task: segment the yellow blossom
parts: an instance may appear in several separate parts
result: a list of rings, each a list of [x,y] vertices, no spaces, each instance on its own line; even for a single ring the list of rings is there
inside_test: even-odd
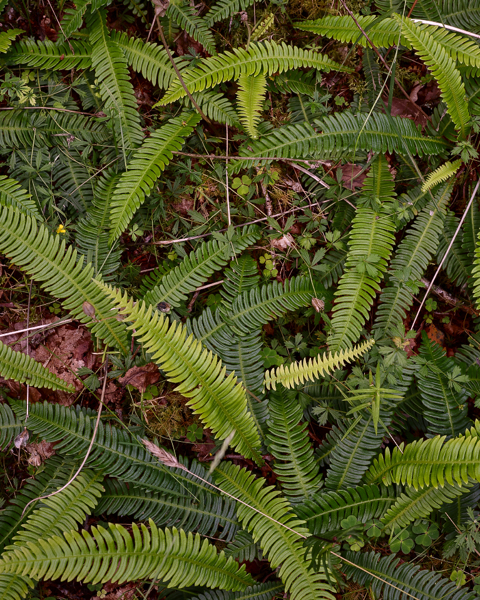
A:
[[[66,230],[63,224],[60,224],[56,230],[57,234],[60,233],[66,234]]]

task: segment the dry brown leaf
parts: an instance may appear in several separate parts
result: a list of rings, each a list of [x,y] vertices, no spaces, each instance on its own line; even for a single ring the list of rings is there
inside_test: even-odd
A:
[[[152,385],[159,381],[160,377],[158,366],[153,363],[149,363],[141,367],[135,366],[128,370],[124,377],[119,378],[118,380],[123,386],[132,385],[142,393],[144,393],[149,385]]]

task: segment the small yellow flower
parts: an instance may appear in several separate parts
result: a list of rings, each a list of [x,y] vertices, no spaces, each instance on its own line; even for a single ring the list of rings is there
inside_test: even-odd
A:
[[[57,234],[61,233],[64,234],[66,233],[66,229],[65,229],[64,225],[60,224],[56,230]]]

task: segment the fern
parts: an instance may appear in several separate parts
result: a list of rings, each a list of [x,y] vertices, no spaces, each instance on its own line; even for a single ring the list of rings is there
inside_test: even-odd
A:
[[[72,34],[82,27],[84,18],[87,10],[90,4],[90,0],[76,0],[75,6],[66,8],[62,21],[62,28],[59,34],[59,41],[61,43],[69,39]]]
[[[321,487],[321,479],[305,427],[299,424],[303,415],[300,406],[285,394],[273,393],[269,397],[269,412],[270,418],[268,422],[269,432],[267,439],[269,451],[275,458],[274,470],[282,486],[283,491],[292,504],[302,502],[312,496]]]
[[[57,389],[72,393],[75,392],[74,386],[68,383],[52,373],[45,367],[26,354],[14,351],[0,341],[0,374],[6,379],[13,379],[21,383],[26,383],[39,388]]]
[[[0,207],[0,250],[16,264],[32,276],[50,293],[63,301],[63,305],[76,319],[90,327],[95,335],[109,344],[127,353],[127,345],[125,329],[123,324],[112,318],[111,303],[91,280],[93,269],[90,265],[84,266],[83,260],[77,261],[77,252],[70,247],[66,249],[65,242],[60,240],[60,236],[52,236],[43,225],[38,225],[32,217],[19,213],[13,207]],[[96,317],[88,316],[84,310],[84,302],[92,306]]]
[[[110,243],[114,242],[122,234],[136,211],[150,192],[161,173],[173,157],[172,151],[181,149],[185,137],[189,136],[200,119],[196,113],[189,113],[173,119],[165,125],[155,131],[135,154],[129,164],[128,170],[123,173],[112,196],[110,217],[111,225]]]
[[[387,530],[392,530],[396,528],[406,528],[413,520],[426,518],[435,510],[440,508],[444,503],[448,504],[452,503],[455,499],[468,491],[468,487],[446,484],[443,488],[427,487],[419,491],[409,489],[406,493],[402,493],[381,519],[384,526]]]
[[[391,262],[388,285],[382,290],[374,327],[387,336],[406,318],[407,312],[413,303],[413,289],[408,284],[414,284],[422,278],[429,263],[435,253],[444,224],[443,216],[445,212],[445,208],[451,194],[452,186],[446,184],[434,197],[435,203],[430,203],[422,210],[398,247],[395,255]]]
[[[170,18],[184,30],[194,39],[202,45],[209,54],[216,55],[215,43],[213,35],[204,19],[198,16],[195,11],[186,0],[172,0],[170,3],[166,12],[166,17]]]
[[[237,109],[240,114],[240,119],[248,134],[253,139],[258,139],[258,134],[257,125],[261,118],[260,114],[263,104],[266,88],[266,79],[265,74],[261,73],[256,75],[250,75],[242,74],[238,80],[239,88],[237,95],[238,107]]]
[[[351,515],[355,516],[358,522],[365,523],[373,519],[377,519],[383,516],[396,501],[391,489],[375,485],[363,485],[356,487],[350,487],[346,489],[337,491],[325,491],[295,508],[295,512],[305,521],[312,535],[318,535],[337,530],[341,528],[341,521]]]
[[[70,43],[56,44],[49,40],[41,41],[36,41],[29,39],[24,39],[15,45],[10,51],[6,57],[7,62],[11,64],[27,66],[33,68],[47,69],[50,70],[85,69],[91,67],[91,54],[92,50],[90,44],[86,42],[73,40]]]
[[[213,24],[217,22],[228,18],[238,12],[244,11],[258,0],[219,0],[210,10],[205,16],[204,19],[208,27],[212,27]]]
[[[472,270],[473,286],[473,295],[476,301],[477,307],[480,307],[480,230],[479,230],[477,239],[477,243],[475,249],[475,256],[474,265]]]
[[[187,534],[174,528],[162,531],[150,520],[149,527],[132,525],[133,539],[123,526],[110,523],[108,531],[102,527],[92,527],[92,534],[86,531],[65,533],[63,537],[55,536],[45,539],[40,538],[37,543],[31,542],[4,555],[0,561],[0,573],[10,573],[37,578],[69,580],[76,579],[80,581],[96,583],[110,581],[120,583],[137,579],[159,578],[170,587],[178,586],[203,585],[239,590],[253,583],[252,577],[245,572],[245,566],[239,567],[233,559],[226,559],[223,553],[217,554],[215,547],[198,535]]]
[[[358,566],[348,565],[344,567],[347,576],[361,585],[367,585],[372,589],[372,593],[387,600],[400,600],[406,597],[414,596],[418,600],[436,600],[440,598],[444,600],[475,600],[476,594],[472,592],[468,592],[463,588],[459,589],[455,583],[443,577],[437,572],[426,570],[421,570],[418,565],[413,565],[407,562],[400,564],[401,559],[394,556],[382,556],[374,551],[367,553],[360,553],[348,552],[344,555],[346,559]]]
[[[200,107],[206,116],[212,120],[222,124],[223,123],[233,126],[238,126],[238,115],[230,101],[221,93],[216,93],[210,90],[191,94],[195,101]],[[186,108],[193,109],[194,107],[191,101],[188,97],[183,97],[182,102]]]
[[[259,74],[270,75],[275,72],[282,72],[292,68],[305,67],[311,67],[327,72],[333,69],[345,72],[350,72],[349,68],[341,66],[323,55],[312,51],[303,50],[297,47],[287,45],[283,43],[278,45],[272,42],[250,44],[249,50],[237,49],[204,60],[197,68],[187,71],[182,74],[185,83],[190,92],[202,91],[225,81],[236,80],[242,75],[254,76]],[[174,81],[163,98],[158,104],[162,106],[175,101],[187,94],[178,81]]]
[[[230,267],[224,271],[224,283],[220,292],[226,305],[231,305],[237,296],[258,286],[260,279],[257,262],[250,255],[243,255],[230,263]]]
[[[287,501],[270,488],[264,486],[264,480],[255,480],[253,474],[232,464],[223,464],[216,472],[216,479],[219,486],[225,491],[246,503],[237,506],[238,518],[246,530],[252,532],[254,540],[259,543],[272,568],[281,566],[278,573],[284,584],[286,592],[290,593],[293,600],[301,598],[315,600],[322,598],[332,599],[331,588],[327,583],[325,573],[322,568],[315,572],[308,567],[304,557],[304,550],[298,534],[308,537],[309,533],[302,520],[295,517],[290,511]],[[262,515],[270,516],[274,521]],[[286,529],[282,524],[290,528]]]
[[[462,160],[457,160],[452,162],[448,161],[442,165],[437,169],[433,172],[428,175],[425,182],[422,186],[422,191],[427,191],[431,189],[435,186],[444,181],[456,173],[462,164]]]
[[[0,32],[0,53],[6,53],[17,36],[25,31],[21,29],[15,28],[6,31]]]
[[[234,540],[225,549],[226,556],[231,556],[236,559],[241,563],[247,561],[253,562],[256,558],[260,558],[262,555],[261,551],[251,534],[244,530],[239,530],[236,535]]]
[[[286,367],[282,365],[276,369],[272,369],[265,373],[265,387],[268,389],[276,389],[276,385],[280,383],[287,388],[291,388],[306,381],[314,381],[321,377],[331,373],[342,366],[346,363],[359,357],[370,349],[374,343],[373,339],[364,342],[356,347],[338,351],[334,353],[331,352],[327,355],[319,356],[314,359],[303,359],[303,361],[292,363]]]
[[[89,39],[92,46],[91,60],[96,76],[100,83],[100,93],[104,102],[105,109],[112,112],[118,142],[121,147],[127,150],[133,149],[142,143],[143,137],[137,105],[129,75],[126,60],[120,47],[110,38],[105,19],[105,13],[102,9],[90,16],[88,23],[90,32]]]
[[[29,590],[34,585],[32,580],[26,577],[22,577],[17,575],[5,574],[0,574],[0,600],[23,600],[28,596]]]
[[[4,206],[12,206],[25,213],[41,221],[42,218],[35,202],[31,199],[31,195],[24,190],[18,182],[3,175],[0,175],[0,204]]]
[[[284,589],[282,584],[274,581],[249,587],[242,592],[225,592],[221,590],[207,591],[198,596],[192,597],[192,600],[271,600],[273,596],[278,596]]]
[[[5,404],[0,404],[0,451],[5,452],[8,448],[15,437],[20,433],[22,428],[21,423],[17,420],[10,407]],[[2,538],[0,536],[0,552],[1,550],[1,542]],[[0,533],[1,531],[1,516],[0,518]]]
[[[175,307],[187,300],[186,294],[192,292],[198,287],[205,283],[213,273],[221,269],[227,262],[231,254],[239,253],[259,239],[259,231],[255,226],[245,227],[242,233],[234,238],[231,243],[224,243],[214,240],[200,245],[198,249],[187,256],[180,265],[164,274],[156,270],[148,279],[147,286],[152,288],[144,294],[144,303],[155,305],[162,301],[170,304]]]
[[[232,374],[225,378],[225,369],[217,357],[203,348],[201,344],[191,336],[187,337],[187,332],[183,325],[175,322],[170,325],[165,315],[153,311],[151,304],[147,309],[144,302],[139,302],[134,306],[131,300],[101,283],[106,293],[114,300],[121,312],[133,324],[129,327],[136,330],[136,338],[141,341],[171,381],[179,384],[176,390],[184,396],[190,399],[189,404],[216,436],[224,440],[234,430],[236,432],[230,444],[247,457],[253,458],[261,464],[262,460],[258,452],[260,442],[252,420],[246,409],[245,393]]]
[[[424,331],[422,337],[422,344],[420,350],[420,357],[428,363],[418,372],[418,383],[424,407],[423,415],[429,424],[428,432],[433,434],[448,435],[454,436],[465,431],[471,422],[467,415],[468,409],[468,394],[465,389],[452,389],[447,379],[446,375],[454,369],[455,363],[453,359],[447,357],[439,345],[429,340]]]
[[[436,79],[442,92],[442,97],[447,106],[450,116],[461,136],[464,138],[468,135],[470,118],[468,108],[468,104],[465,98],[466,94],[464,85],[459,72],[456,68],[454,60],[448,56],[447,52],[438,44],[430,33],[407,19],[394,15],[398,22],[402,27],[402,32],[411,42],[418,54],[429,68]]]
[[[218,533],[219,526],[223,529],[217,537],[229,542],[236,533],[238,528],[238,522],[235,516],[235,505],[231,500],[212,494],[198,494],[193,502],[191,497],[178,497],[144,490],[140,486],[107,480],[105,484],[106,491],[102,496],[96,509],[96,515],[106,514],[131,515],[142,520],[151,519],[159,526],[175,526],[186,531],[196,531],[202,535],[213,536]]]
[[[417,4],[413,9],[412,17],[428,20],[440,21],[444,23],[478,33],[480,26],[480,5],[477,0],[438,0],[423,0],[421,4]]]
[[[70,204],[74,206],[79,213],[84,214],[93,199],[93,181],[90,173],[82,158],[82,153],[70,150],[68,153],[60,152],[55,163],[54,174],[58,188],[58,195],[63,199],[63,207]]]
[[[445,220],[444,228],[440,233],[436,259],[438,265],[442,261],[448,248],[450,248],[445,261],[443,263],[442,268],[446,273],[449,280],[459,286],[465,285],[468,281],[471,275],[471,261],[467,253],[463,248],[463,234],[461,229],[452,246],[450,246],[451,241],[456,232],[460,220],[452,211],[448,211]]]
[[[440,139],[423,136],[418,127],[409,119],[393,117],[379,113],[369,115],[355,114],[345,111],[324,118],[316,122],[318,127],[322,132],[318,133],[308,125],[289,125],[279,128],[250,144],[251,149],[245,149],[242,154],[248,157],[262,156],[279,158],[302,158],[313,157],[331,160],[332,156],[352,156],[356,151],[363,150],[372,151],[376,153],[395,152],[402,154],[417,154],[421,156],[441,153],[448,148],[448,144]],[[254,161],[237,160],[232,167],[232,172],[237,172],[247,167],[258,164]]]
[[[46,119],[40,114],[33,111],[11,110],[13,111],[0,111],[0,144],[4,147],[10,148],[31,147],[35,136],[36,143],[40,143],[44,138],[42,131]]]

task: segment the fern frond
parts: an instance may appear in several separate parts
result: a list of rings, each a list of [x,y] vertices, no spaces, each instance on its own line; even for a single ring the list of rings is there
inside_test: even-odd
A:
[[[107,480],[105,484],[106,491],[102,495],[95,512],[99,515],[104,514],[132,515],[132,518],[144,520],[151,519],[159,526],[175,526],[186,531],[196,531],[202,535],[215,536],[228,542],[233,538],[238,528],[238,522],[235,513],[235,504],[227,498],[211,494],[196,493],[195,503],[190,497],[178,497],[144,490],[142,487],[117,481]],[[216,535],[220,526],[221,533]]]
[[[79,213],[83,215],[93,200],[94,192],[92,174],[80,152],[73,150],[66,152],[59,151],[58,158],[53,169],[53,173],[58,189],[58,196],[63,200],[63,206],[72,205]]]
[[[77,226],[76,240],[79,252],[85,256],[87,261],[91,264],[94,270],[93,274],[95,278],[102,276],[104,280],[108,281],[109,277],[118,270],[120,263],[121,249],[116,242],[111,248],[108,243],[108,234],[110,227],[109,219],[111,198],[120,176],[113,173],[105,173],[97,179],[94,190],[95,197],[85,217],[79,220]]]
[[[25,213],[41,221],[42,217],[35,202],[29,193],[16,181],[4,175],[0,175],[0,204],[4,206],[12,206]]]
[[[260,113],[262,109],[266,90],[266,79],[265,74],[261,73],[257,75],[250,75],[242,74],[238,80],[239,88],[237,92],[237,109],[240,115],[240,120],[244,126],[249,136],[253,139],[258,139],[258,135],[257,126],[261,118]]]
[[[194,9],[186,0],[173,0],[170,3],[166,12],[166,17],[170,18],[184,30],[194,39],[202,45],[209,54],[215,55],[216,51],[214,38],[209,26],[204,19],[196,14]]]
[[[243,255],[230,263],[229,268],[224,271],[224,283],[220,293],[226,303],[230,306],[237,296],[252,289],[252,288],[257,287],[260,281],[260,277],[256,261],[250,255]]]
[[[258,452],[260,441],[251,416],[247,413],[245,391],[236,381],[234,375],[225,376],[226,370],[216,356],[202,347],[201,343],[192,336],[187,337],[187,332],[183,324],[174,322],[170,325],[168,319],[164,314],[154,311],[151,305],[147,309],[144,302],[137,302],[134,306],[132,301],[104,284],[99,284],[108,295],[113,299],[123,315],[133,324],[129,327],[136,330],[136,337],[152,355],[153,360],[158,364],[172,382],[179,384],[176,390],[189,399],[189,404],[216,436],[224,440],[235,429],[231,445],[247,457],[253,458],[261,463],[262,459]]]
[[[297,515],[305,521],[312,535],[317,535],[336,530],[341,528],[341,521],[351,515],[355,516],[358,522],[365,523],[370,520],[382,517],[396,501],[395,495],[392,498],[392,490],[387,488],[375,485],[364,485],[336,491],[326,490],[294,509]]]
[[[400,483],[413,487],[417,490],[430,486],[435,487],[444,487],[445,483],[463,485],[469,484],[469,478],[480,481],[480,440],[477,436],[465,435],[445,441],[445,436],[438,436],[424,440],[420,439],[399,448],[395,448],[392,452],[387,448],[384,456],[380,455],[374,462],[366,476],[367,481],[373,483],[382,481],[386,484],[393,482]]]
[[[84,266],[83,259],[77,262],[77,251],[70,247],[66,248],[65,242],[58,236],[51,235],[45,226],[37,224],[33,218],[23,214],[11,207],[0,207],[0,250],[16,264],[32,276],[52,295],[62,300],[64,306],[75,318],[89,327],[95,335],[109,344],[127,353],[128,347],[124,325],[112,317],[112,304],[92,281],[93,268],[89,265]],[[86,302],[91,305],[95,312],[95,320],[85,313],[82,306]]]
[[[445,220],[444,226],[440,234],[436,258],[437,264],[441,263],[448,248],[449,250],[446,258],[443,263],[442,268],[451,282],[458,286],[462,286],[466,284],[470,278],[472,265],[467,252],[463,247],[463,233],[461,230],[454,240],[453,245],[450,245],[458,227],[460,220],[453,211],[448,211]]]
[[[22,426],[15,416],[10,407],[6,404],[0,404],[0,451],[5,452],[12,443],[15,437],[21,432]],[[1,535],[1,531],[2,513],[0,513],[0,553],[1,551],[1,544],[2,540]]]
[[[62,27],[59,33],[58,38],[59,43],[62,43],[70,38],[70,36],[82,27],[84,18],[88,7],[91,3],[91,0],[75,0],[75,6],[66,8],[62,20]]]
[[[166,89],[176,76],[165,49],[157,44],[146,42],[139,38],[129,37],[125,32],[115,31],[111,31],[111,38],[124,53],[128,64],[135,72],[140,73],[149,81],[162,89]],[[174,60],[180,71],[187,64],[185,60],[177,57]]]
[[[251,44],[248,50],[236,48],[231,52],[226,52],[204,60],[196,69],[186,71],[182,74],[186,85],[190,92],[202,91],[225,81],[237,80],[241,75],[249,75],[254,76],[259,74],[270,75],[276,72],[282,72],[292,68],[305,67],[311,67],[327,72],[334,70],[345,72],[350,72],[349,68],[341,66],[322,54],[281,43],[266,42]],[[176,79],[167,91],[164,97],[158,104],[162,106],[173,102],[186,95],[185,90]]]
[[[13,47],[5,58],[8,63],[36,68],[52,70],[85,69],[91,67],[91,54],[92,50],[90,44],[86,42],[73,40],[69,43],[57,44],[48,39],[44,41],[36,41],[29,38],[22,40]]]
[[[238,115],[230,101],[223,93],[216,93],[210,89],[203,92],[192,93],[193,100],[195,100],[207,117],[216,122],[233,126],[238,126]],[[186,108],[193,109],[194,107],[192,103],[188,97],[184,97],[181,101]]]
[[[173,157],[172,152],[181,149],[185,138],[189,135],[200,119],[199,115],[194,113],[180,115],[158,129],[147,139],[134,155],[128,166],[128,170],[123,173],[112,195],[110,220],[111,224],[110,243],[114,242],[125,230],[133,215],[149,194],[161,173]]]
[[[345,564],[344,569],[347,577],[360,584],[368,586],[376,597],[381,597],[385,600],[398,600],[412,596],[419,600],[436,600],[440,598],[444,600],[475,600],[477,596],[474,592],[469,592],[463,587],[459,588],[455,582],[441,576],[438,572],[422,569],[417,565],[413,565],[408,562],[400,564],[401,560],[394,555],[382,556],[374,551],[367,553],[345,552],[345,558],[360,568]]]
[[[444,504],[449,504],[455,501],[456,498],[468,492],[469,488],[456,485],[446,484],[443,488],[427,487],[418,491],[409,489],[398,497],[395,502],[384,515],[381,520],[385,528],[390,531],[396,528],[406,528],[413,520],[427,518],[434,510],[438,509]]]
[[[390,266],[389,281],[382,291],[380,297],[380,304],[377,310],[374,328],[381,331],[388,336],[392,330],[406,318],[406,314],[413,303],[413,292],[407,283],[421,280],[431,259],[435,254],[444,225],[444,214],[452,189],[452,185],[444,185],[434,197],[436,203],[430,203],[420,212],[415,221],[399,245]],[[396,280],[391,278],[396,276]]]
[[[258,228],[251,226],[243,229],[241,233],[234,238],[231,243],[223,243],[216,240],[201,244],[197,249],[184,258],[181,264],[165,274],[154,272],[150,275],[147,285],[152,288],[145,295],[143,299],[146,304],[156,305],[162,301],[166,302],[176,307],[188,299],[186,295],[205,283],[213,273],[219,270],[226,265],[231,255],[239,253],[258,240],[260,234]],[[150,286],[155,282],[153,287]]]
[[[425,182],[422,186],[422,191],[427,191],[433,188],[433,187],[446,180],[457,172],[463,162],[460,160],[456,160],[452,162],[448,161],[439,167],[434,171],[427,176]]]
[[[437,343],[430,341],[425,332],[422,332],[422,342],[419,355],[428,363],[418,373],[417,380],[424,406],[423,414],[429,425],[428,432],[432,434],[449,435],[454,436],[465,431],[471,424],[468,414],[468,392],[464,389],[459,390],[451,388],[446,375],[452,371],[455,366],[453,358],[447,357],[442,349]]]
[[[276,385],[280,383],[287,388],[291,388],[306,381],[314,381],[321,377],[331,373],[348,362],[357,358],[372,348],[375,342],[371,339],[364,342],[354,348],[342,349],[334,353],[331,352],[326,355],[308,359],[292,363],[286,367],[282,366],[265,372],[265,387],[268,389],[276,389]]]
[[[89,456],[87,466],[104,472],[113,477],[140,485],[144,489],[170,496],[182,497],[187,496],[191,499],[199,493],[206,494],[213,493],[209,488],[205,488],[195,477],[180,469],[172,473],[160,465],[143,447],[135,438],[122,429],[117,429],[100,421],[97,434]],[[96,414],[89,410],[71,409],[55,404],[37,403],[31,406],[28,420],[29,430],[37,434],[47,441],[56,443],[55,450],[63,455],[75,457],[84,456],[90,444]],[[21,420],[25,419],[25,402],[10,400],[12,407]],[[205,479],[209,480],[209,476],[198,463],[191,463],[189,470]]]
[[[4,147],[16,148],[23,147],[32,147],[35,134],[37,134],[35,139],[37,144],[44,140],[44,136],[42,130],[45,124],[45,117],[36,111],[13,110],[11,111],[0,111],[0,144]]]
[[[50,371],[40,363],[24,353],[15,351],[0,341],[0,375],[6,379],[12,379],[20,383],[27,383],[35,387],[42,388],[62,390],[71,393],[76,392],[74,386],[66,382]]]
[[[31,542],[4,555],[0,561],[0,573],[10,573],[30,576],[34,578],[57,579],[70,581],[74,579],[85,582],[102,583],[110,580],[119,583],[139,579],[159,578],[170,587],[179,586],[204,585],[237,591],[254,582],[251,576],[245,572],[245,566],[239,567],[232,558],[227,559],[223,552],[218,555],[215,547],[206,540],[202,541],[199,535],[186,534],[173,528],[162,531],[150,519],[149,527],[132,525],[133,538],[125,528],[117,524],[109,524],[109,530],[99,527],[92,527],[92,534],[84,530],[80,533],[74,531],[45,539],[40,538],[36,543]]]
[[[225,548],[225,552],[226,556],[231,556],[236,559],[241,563],[247,561],[251,562],[257,558],[262,557],[262,553],[258,545],[253,539],[251,534],[244,530],[239,530],[236,535],[234,540]]]
[[[244,11],[258,0],[220,0],[205,14],[204,19],[208,27],[212,27],[213,24],[221,20],[224,20],[238,12]]]
[[[412,17],[427,20],[434,20],[478,33],[480,29],[480,3],[476,0],[423,0],[422,3],[416,5],[412,13]],[[395,11],[400,13],[400,10]]]
[[[293,515],[286,499],[279,497],[277,492],[270,487],[265,487],[264,479],[255,479],[253,474],[232,464],[223,463],[216,472],[217,484],[225,491],[246,503],[237,505],[237,515],[244,528],[252,533],[255,541],[259,543],[265,556],[273,569],[281,565],[278,574],[284,583],[286,592],[290,593],[293,600],[302,599],[306,600],[333,599],[332,588],[328,585],[326,575],[322,567],[315,572],[308,567],[308,560],[305,560],[305,551],[298,533],[308,538],[309,534],[303,521]],[[261,515],[272,517],[275,522]],[[282,524],[290,528],[286,529]]]
[[[281,583],[273,581],[275,582],[270,582],[248,587],[243,592],[225,592],[221,590],[207,591],[197,596],[191,598],[191,600],[272,600],[273,597],[276,597],[283,592],[284,587]]]
[[[403,154],[426,155],[439,154],[448,149],[449,144],[438,138],[424,136],[416,125],[409,119],[394,117],[379,113],[374,113],[369,116],[361,113],[355,114],[349,111],[344,111],[326,117],[316,122],[317,126],[323,132],[319,133],[307,124],[283,126],[249,144],[250,148],[242,150],[242,154],[247,157],[266,156],[281,158],[303,158],[312,157],[330,159],[334,156],[353,155],[355,150],[366,150],[381,154],[396,152]],[[244,168],[256,165],[256,161],[248,161],[237,160],[232,167],[232,172],[237,172]]]
[[[11,29],[6,31],[0,32],[0,53],[6,53],[17,36],[24,32],[24,30],[16,28],[18,29]]]
[[[30,590],[34,585],[33,581],[27,577],[22,577],[17,575],[5,574],[0,574],[0,600],[23,600],[27,597]]]
[[[394,14],[394,17],[401,26],[403,34],[409,39],[418,54],[429,68],[436,79],[442,93],[443,100],[446,104],[453,122],[463,138],[468,135],[470,118],[465,89],[460,73],[456,68],[454,61],[427,30],[421,28],[410,20]]]
[[[105,14],[104,10],[98,10],[90,16],[88,23],[89,27],[89,39],[92,46],[92,66],[100,83],[100,93],[104,102],[105,109],[112,112],[115,117],[114,121],[117,138],[119,145],[127,150],[131,150],[142,143],[144,137],[140,124],[140,120],[133,88],[131,83],[126,59],[120,47],[111,39],[106,25]]]
[[[268,402],[269,414],[267,442],[269,451],[275,458],[273,470],[277,475],[285,495],[293,505],[302,502],[317,492],[321,486],[321,475],[315,461],[313,452],[305,426],[300,424],[303,417],[303,412],[299,404],[285,394],[279,393],[271,393]]]
[[[477,241],[475,249],[475,256],[474,265],[472,270],[473,286],[473,295],[475,299],[477,307],[478,309],[480,306],[480,229],[477,235]]]

